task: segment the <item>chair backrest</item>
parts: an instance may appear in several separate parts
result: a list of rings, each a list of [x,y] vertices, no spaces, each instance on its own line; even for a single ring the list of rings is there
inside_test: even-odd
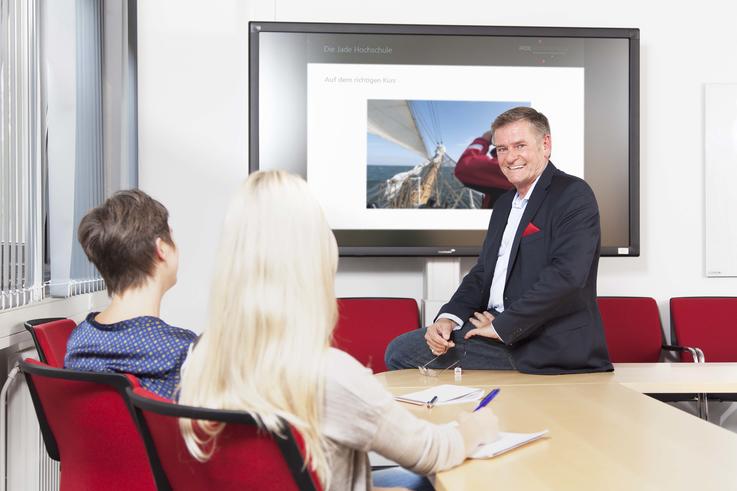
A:
[[[76,324],[73,320],[62,318],[45,318],[29,320],[24,323],[25,328],[31,333],[39,358],[43,362],[53,367],[59,368],[63,368],[66,349],[67,341]]]
[[[732,362],[737,361],[737,297],[677,297],[670,300],[671,325],[678,345],[700,348],[704,353],[706,362]],[[682,361],[692,361],[692,356],[687,353],[681,353]]]
[[[33,359],[27,359],[20,364],[28,385],[48,453],[52,458],[61,462],[61,490],[105,489],[110,490],[155,490],[155,483],[143,441],[138,431],[125,392],[125,388],[138,386],[135,378],[120,374],[85,372],[55,368]]]
[[[384,362],[384,354],[387,346],[396,336],[420,327],[420,320],[418,307],[416,301],[412,298],[338,298],[339,319],[333,335],[334,345],[338,348],[347,352],[363,364],[373,369],[375,373],[386,371],[386,366]]]
[[[597,300],[603,323],[607,345],[611,361],[617,363],[657,362],[660,358],[662,342],[662,326],[656,301],[650,297],[598,297]]]
[[[288,427],[284,438],[273,435],[259,428],[252,416],[244,412],[207,409],[181,405],[165,400],[141,387],[129,392],[141,433],[144,439],[159,490],[179,489],[228,491],[233,490],[318,490],[317,479],[305,469],[299,436]],[[213,421],[226,423],[225,427],[215,440],[215,451],[209,460],[202,462],[195,460],[188,451],[180,430],[179,418]]]

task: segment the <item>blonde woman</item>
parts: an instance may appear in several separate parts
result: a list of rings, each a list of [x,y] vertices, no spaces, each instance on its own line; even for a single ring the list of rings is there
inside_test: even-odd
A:
[[[460,418],[458,427],[434,425],[415,417],[391,397],[366,368],[346,353],[330,347],[331,335],[337,316],[334,282],[337,265],[337,246],[319,205],[301,178],[279,171],[253,173],[242,186],[227,212],[210,298],[210,323],[189,358],[182,375],[180,403],[196,406],[247,411],[256,416],[264,427],[277,432],[280,417],[300,432],[305,441],[308,464],[315,470],[325,490],[365,490],[373,487],[367,452],[373,450],[419,474],[429,474],[456,466],[478,445],[497,437],[496,417],[487,408]],[[209,458],[206,442],[197,440],[190,423],[183,422],[182,431],[191,454],[201,460]],[[201,429],[215,439],[222,428],[205,425]]]

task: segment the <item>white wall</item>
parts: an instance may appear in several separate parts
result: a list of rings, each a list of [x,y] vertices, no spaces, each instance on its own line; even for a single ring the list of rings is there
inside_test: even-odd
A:
[[[167,296],[162,315],[172,322],[198,330],[204,327],[209,274],[226,200],[247,173],[247,21],[256,20],[384,23],[617,27],[641,28],[641,258],[603,258],[600,263],[599,294],[653,296],[659,301],[664,323],[668,323],[667,298],[684,295],[737,295],[737,278],[707,278],[704,273],[703,83],[737,81],[737,61],[732,52],[737,5],[713,0],[702,1],[698,6],[627,1],[603,5],[581,0],[533,0],[513,6],[501,1],[414,1],[376,0],[370,3],[330,0],[304,2],[295,0],[249,2],[225,1],[162,0],[139,3],[139,93],[140,181],[143,188],[162,200],[170,208],[175,236],[182,250],[179,285]],[[375,258],[342,258],[337,285],[339,296],[377,295],[423,297],[423,259]],[[471,261],[464,260],[462,269],[467,269]]]
[[[180,248],[179,284],[166,296],[161,315],[174,324],[200,331],[204,324],[211,269],[221,222],[229,197],[247,174],[247,26],[249,14],[248,4],[236,1],[208,1],[167,1],[138,2],[139,30],[138,56],[139,110],[139,186],[164,203],[170,211],[174,238]]]

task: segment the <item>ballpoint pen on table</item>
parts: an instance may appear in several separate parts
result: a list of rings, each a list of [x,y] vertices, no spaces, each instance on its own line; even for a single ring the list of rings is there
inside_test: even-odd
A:
[[[432,396],[434,397],[426,403],[426,407],[429,409],[433,408],[438,398],[437,394],[436,396]]]
[[[501,389],[498,388],[494,389],[485,397],[483,399],[479,404],[474,410],[474,412],[477,411],[482,408],[489,404],[497,395],[500,391],[500,390]]]

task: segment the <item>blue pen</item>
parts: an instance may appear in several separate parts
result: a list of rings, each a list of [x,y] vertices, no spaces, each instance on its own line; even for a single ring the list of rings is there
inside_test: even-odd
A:
[[[497,388],[491,391],[479,404],[474,410],[474,412],[477,411],[482,408],[489,404],[497,395],[500,391],[500,390],[501,389]]]

